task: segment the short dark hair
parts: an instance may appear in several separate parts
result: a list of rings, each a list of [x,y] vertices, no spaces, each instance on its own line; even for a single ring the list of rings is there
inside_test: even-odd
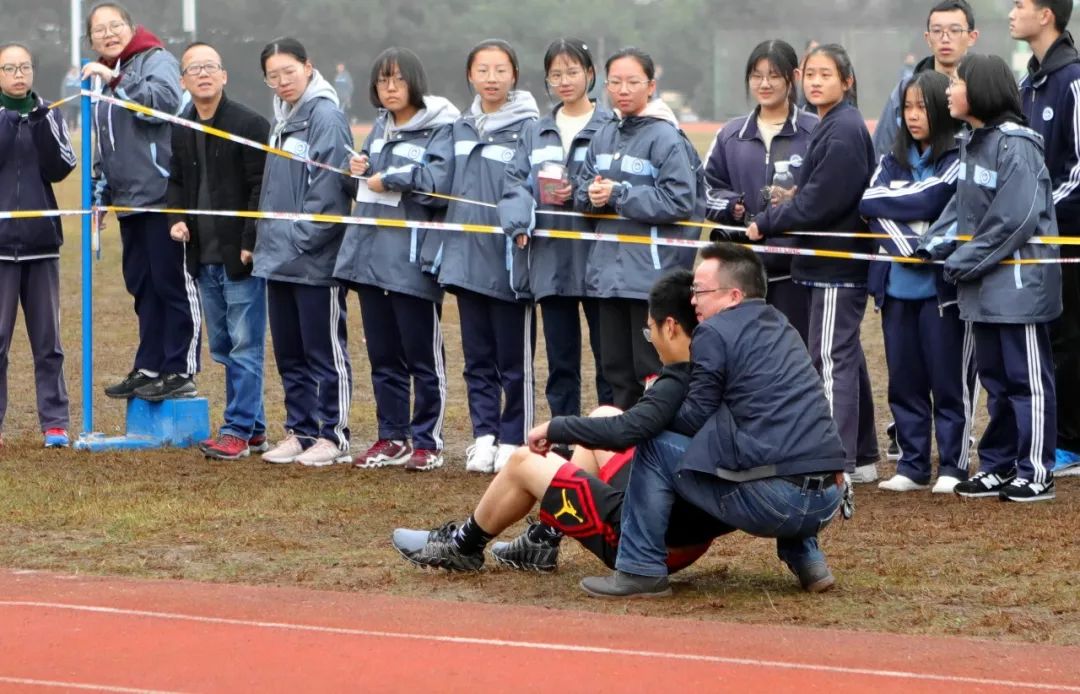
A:
[[[695,310],[691,303],[692,293],[693,273],[685,269],[676,269],[664,275],[654,283],[649,292],[648,305],[649,315],[655,323],[660,324],[669,317],[673,318],[687,335],[691,335],[698,324]]]
[[[717,242],[703,248],[700,254],[703,260],[716,259],[734,286],[742,291],[746,298],[765,298],[767,290],[767,280],[764,266],[757,253],[746,246],[728,242]]]
[[[936,13],[942,12],[961,11],[965,15],[965,19],[968,25],[966,29],[971,30],[975,29],[975,17],[973,9],[967,0],[944,0],[937,3],[932,7],[927,16],[927,30],[929,30],[931,16]]]
[[[114,9],[120,14],[122,19],[130,26],[134,28],[135,24],[132,16],[129,10],[123,5],[118,2],[107,0],[108,1],[96,3],[90,10],[87,16],[86,23],[86,35],[87,39],[91,38],[92,21],[95,14],[102,9]]]
[[[852,86],[846,93],[845,100],[854,106],[858,107],[857,88],[857,80],[852,62],[848,53],[844,47],[838,44],[832,43],[818,46],[808,53],[807,60],[814,55],[822,54],[830,58],[834,62],[841,81],[846,82],[849,78],[852,82]],[[806,63],[804,60],[804,70]]]
[[[914,76],[905,87],[900,106],[903,113],[903,105],[907,98],[908,90],[918,88],[923,96],[929,129],[931,156],[935,163],[956,146],[954,142],[956,134],[961,127],[961,123],[950,116],[946,92],[949,85],[948,77],[933,70],[926,70]],[[898,164],[905,169],[910,170],[908,153],[915,142],[902,117],[901,126],[893,147],[892,153]]]
[[[970,115],[985,123],[997,123],[1008,120],[1018,123],[1027,123],[1023,113],[1021,100],[1014,74],[1006,62],[997,55],[969,54],[961,60],[957,70],[957,76],[966,83],[967,98]]]
[[[1037,7],[1041,8],[1050,9],[1055,18],[1055,29],[1060,33],[1065,31],[1070,20],[1073,9],[1073,0],[1033,0],[1033,4]]]
[[[183,50],[180,55],[181,60],[188,51],[198,47],[206,47],[211,49],[218,53],[220,58],[220,51],[210,43],[202,41],[195,41],[188,44]]]
[[[392,47],[385,50],[376,57],[372,67],[369,83],[369,97],[372,104],[375,108],[383,108],[377,92],[377,80],[381,77],[392,77],[396,66],[406,84],[409,94],[409,104],[415,108],[421,109],[425,107],[424,98],[428,90],[427,77],[420,58],[408,48]]]
[[[774,39],[762,42],[753,49],[747,61],[744,80],[746,87],[747,98],[749,98],[749,83],[750,77],[758,63],[762,60],[767,60],[774,69],[780,73],[788,87],[788,97],[790,103],[794,103],[796,98],[795,79],[795,73],[799,66],[799,59],[793,47],[785,41]]]
[[[266,63],[271,56],[279,54],[283,54],[290,55],[302,63],[307,63],[309,59],[308,54],[305,48],[297,39],[290,37],[279,37],[267,44],[262,51],[260,55],[260,62],[262,70],[265,76],[266,70]]]
[[[655,80],[655,64],[652,58],[649,54],[638,48],[632,46],[628,46],[618,50],[608,58],[605,64],[605,73],[609,72],[612,64],[617,60],[624,58],[631,58],[637,61],[650,81]]]
[[[587,72],[592,71],[592,75],[586,88],[586,95],[594,89],[596,79],[594,63],[591,53],[586,43],[580,39],[571,37],[565,37],[553,41],[546,50],[543,61],[545,77],[547,75],[554,60],[561,55],[567,57],[570,61],[578,63]],[[550,88],[545,79],[545,87],[550,95]]]
[[[467,78],[477,54],[483,50],[495,49],[500,51],[507,55],[511,63],[513,72],[514,80],[511,89],[516,88],[519,75],[519,62],[517,54],[509,42],[505,40],[496,38],[490,38],[482,41],[473,47],[467,56],[466,73]]]

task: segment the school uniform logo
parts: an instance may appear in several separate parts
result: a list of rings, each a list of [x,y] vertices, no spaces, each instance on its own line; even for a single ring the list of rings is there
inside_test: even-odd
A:
[[[996,189],[997,181],[997,172],[982,167],[976,164],[974,168],[973,182],[980,186],[991,189]]]
[[[1042,117],[1044,121],[1048,122],[1052,120],[1054,116],[1054,112],[1053,108],[1048,106],[1044,109],[1042,113]]]
[[[308,143],[296,137],[288,137],[282,147],[283,150],[293,155],[306,158],[308,151]]]
[[[796,154],[792,156],[789,160],[789,166],[793,168],[800,168],[804,161],[802,156]]]

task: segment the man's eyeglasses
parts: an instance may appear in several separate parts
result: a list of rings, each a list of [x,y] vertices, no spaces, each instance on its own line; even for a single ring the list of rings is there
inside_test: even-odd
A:
[[[212,75],[216,74],[224,68],[220,63],[203,63],[201,64],[192,64],[183,69],[182,74],[185,76],[195,76],[201,73],[205,73],[207,75]]]
[[[117,20],[105,25],[100,25],[92,28],[90,32],[91,38],[98,39],[104,38],[109,33],[116,35],[126,26],[128,26],[126,22]]]
[[[946,34],[951,40],[956,40],[970,30],[958,25],[954,25],[949,27],[943,27],[937,26],[931,27],[928,31],[929,35],[938,40],[942,39]]]
[[[709,289],[705,289],[695,286],[691,286],[691,294],[695,297],[705,294],[722,291],[730,291],[732,288],[721,287]]]
[[[648,343],[652,343],[652,338],[651,329],[648,325],[642,328],[644,338]]]
[[[13,76],[17,74],[29,75],[33,73],[33,67],[31,63],[24,63],[22,64],[5,64],[0,66],[0,70],[7,76]]]

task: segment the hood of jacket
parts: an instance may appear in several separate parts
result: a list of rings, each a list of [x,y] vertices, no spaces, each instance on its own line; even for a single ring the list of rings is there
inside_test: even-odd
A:
[[[661,98],[657,98],[650,101],[642,111],[631,118],[648,118],[667,121],[677,128],[680,127],[677,118],[671,108]],[[615,113],[618,119],[623,120],[624,116],[615,108]]]
[[[474,121],[477,132],[482,135],[489,132],[495,132],[524,120],[538,118],[540,114],[537,103],[531,93],[523,90],[514,90],[509,93],[507,102],[497,111],[493,113],[484,113],[482,109],[481,97],[476,95],[467,115]]]
[[[438,96],[423,96],[424,107],[405,123],[400,126],[394,124],[393,116],[384,109],[380,111],[380,115],[385,115],[387,139],[395,132],[412,132],[440,126],[453,124],[461,115],[457,107],[446,98]]]
[[[1049,48],[1041,64],[1033,55],[1028,64],[1028,72],[1032,85],[1037,84],[1054,72],[1070,64],[1080,62],[1080,55],[1077,51],[1071,32],[1065,31]]]
[[[312,77],[307,88],[295,104],[290,105],[275,95],[273,102],[275,121],[272,132],[272,136],[279,134],[287,122],[309,102],[319,98],[329,99],[336,106],[340,105],[336,91],[331,83],[324,79],[319,70],[313,70]]]

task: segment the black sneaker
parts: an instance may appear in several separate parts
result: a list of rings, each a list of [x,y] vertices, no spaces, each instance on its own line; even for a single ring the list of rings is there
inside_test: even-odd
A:
[[[138,370],[133,370],[119,383],[107,387],[103,390],[107,397],[118,399],[129,399],[135,396],[135,390],[157,380],[156,377],[150,377]]]
[[[1034,502],[1051,500],[1055,498],[1055,490],[1053,478],[1045,483],[1036,483],[1024,479],[1016,478],[999,491],[999,497],[1002,501],[1021,502]]]
[[[161,378],[156,379],[136,389],[133,396],[152,402],[174,399],[195,397],[198,392],[192,377],[179,374],[168,374]]]
[[[997,497],[1000,491],[1013,480],[1014,475],[1002,476],[992,473],[980,471],[969,479],[958,484],[954,488],[954,493],[961,497],[972,498]]]
[[[426,567],[439,568],[454,572],[474,572],[483,569],[484,555],[482,551],[471,554],[462,553],[457,547],[453,538],[459,526],[456,522],[450,522],[430,531],[423,545],[413,548],[397,543],[399,533],[395,530],[395,547],[407,560],[416,565]]]
[[[899,460],[901,453],[897,440],[896,426],[894,421],[888,425],[886,429],[886,434],[889,440],[889,444],[887,450],[887,460]]]
[[[497,564],[524,571],[551,572],[556,571],[562,535],[545,525],[532,522],[525,532],[509,542],[496,542],[491,549],[491,555]]]

